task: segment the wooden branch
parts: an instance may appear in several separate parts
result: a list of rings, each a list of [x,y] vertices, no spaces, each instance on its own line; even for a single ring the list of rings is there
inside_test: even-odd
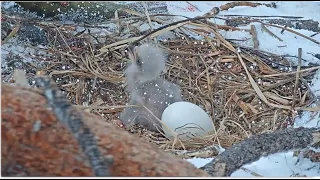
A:
[[[256,27],[253,25],[251,25],[251,34],[253,38],[253,40],[254,46],[252,46],[256,49],[260,48],[259,47],[259,41],[258,40]]]
[[[274,4],[276,3],[267,4],[257,3],[242,1],[238,2],[234,2],[228,3],[224,5],[220,6],[220,9],[221,11],[231,9],[229,8],[233,8],[237,6],[244,6],[255,7],[259,6],[264,5],[268,7],[273,7],[274,9],[276,5]]]
[[[280,33],[283,34],[285,30],[287,27],[287,25],[285,25],[283,29],[282,29]]]
[[[318,142],[320,139],[320,128],[290,128],[288,129],[281,130],[271,133],[267,133],[251,137],[239,143],[234,145],[229,149],[226,150],[215,158],[214,160],[199,169],[202,169],[209,173],[209,175],[218,177],[229,176],[244,165],[254,162],[260,159],[260,157],[265,156],[276,153],[303,148],[305,148],[309,145]]]
[[[300,36],[313,42],[319,45],[320,45],[320,42],[316,40],[302,34],[296,31],[283,27],[277,25],[264,23],[260,22],[261,23],[268,26],[271,26],[283,29],[284,30],[285,30]]]
[[[30,88],[2,84],[1,105],[2,122],[1,126],[2,144],[1,148],[2,162],[1,170],[3,176],[90,176],[99,175],[94,169],[95,165],[90,162],[90,156],[105,160],[105,164],[99,169],[108,169],[111,176],[229,176],[243,165],[256,161],[262,156],[306,147],[320,140],[320,129],[310,128],[287,129],[254,136],[243,141],[226,150],[209,163],[200,169],[196,169],[193,165],[182,159],[164,152],[153,145],[111,124],[92,114],[72,109],[70,105],[61,102],[57,89],[42,85],[40,80],[40,85],[45,88],[44,94],[47,98]],[[102,153],[102,158],[94,154],[87,154],[91,149],[84,150],[83,146],[92,147]],[[83,135],[95,138],[96,142],[88,137],[85,141],[80,141]],[[213,153],[213,149],[208,148],[205,154]],[[49,102],[52,109],[47,108]],[[88,127],[90,131],[84,128]]]
[[[266,31],[267,33],[273,37],[277,38],[278,40],[282,42],[283,40],[277,36],[271,31],[262,24],[261,25],[262,30]]]
[[[297,91],[299,84],[299,79],[301,78],[300,74],[301,66],[302,61],[301,63],[302,55],[302,48],[298,48],[298,67],[296,73],[295,81],[294,86],[293,96],[292,103],[292,109],[294,109],[296,98]]]
[[[281,33],[282,31],[282,34],[284,30],[295,34],[311,41],[317,44],[320,44],[320,42],[316,40],[302,34],[296,31],[292,30],[286,27],[291,27],[297,29],[305,29],[309,30],[310,26],[307,26],[307,25],[303,28],[300,26],[294,25],[296,26],[291,25],[289,26],[286,20],[282,20],[282,21],[286,22],[286,25],[284,27],[277,25],[271,23],[279,23],[281,20],[274,20],[275,22],[270,21],[272,20],[266,20],[250,19],[238,18],[232,19],[228,19],[217,17],[215,18],[219,19],[226,20],[226,25],[231,26],[236,26],[240,23],[245,24],[252,22],[258,22],[266,26],[271,26],[276,27],[282,29]],[[306,22],[306,21],[313,24],[318,24],[318,22],[307,20],[294,20],[292,21],[301,22]],[[268,21],[270,23],[265,23],[264,21]],[[314,31],[320,31],[318,29]],[[295,24],[299,24],[301,23],[297,23]]]
[[[1,115],[2,119],[1,128],[2,142],[1,146],[2,166],[1,165],[2,176],[94,176],[88,157],[81,151],[81,147],[70,131],[64,124],[59,122],[51,110],[47,108],[47,101],[43,96],[28,88],[23,88],[2,84],[1,105]],[[164,152],[153,145],[111,124],[106,122],[99,117],[89,113],[81,112],[83,118],[83,122],[90,130],[94,135],[99,149],[107,163],[111,163],[109,171],[111,176],[209,176],[205,172],[196,168],[191,164],[184,160]]]
[[[230,26],[236,27],[250,24],[251,20],[259,20],[265,23],[281,25],[279,26],[285,26],[285,28],[302,29],[315,32],[320,32],[319,22],[313,20],[309,20],[291,19],[261,19],[263,18],[256,19],[249,16],[245,17],[243,17],[231,18],[227,19],[225,23]],[[227,15],[223,15],[224,17],[228,17]],[[223,16],[218,16],[221,17]]]
[[[229,26],[225,25],[217,25],[219,24],[216,25],[218,29],[221,29],[227,31],[231,30],[232,31],[238,31],[236,30],[240,31],[244,31],[248,32],[251,31],[247,29],[243,29]]]
[[[219,16],[232,17],[243,17],[258,18],[270,18],[274,17],[281,18],[298,19],[304,18],[305,17],[297,16],[285,16],[273,15],[267,16],[269,15],[264,16],[252,15],[233,15],[227,14],[229,15],[221,15]]]

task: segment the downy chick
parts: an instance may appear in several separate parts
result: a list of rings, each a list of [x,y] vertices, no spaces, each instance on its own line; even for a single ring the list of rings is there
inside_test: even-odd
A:
[[[125,126],[129,127],[133,125],[140,125],[152,131],[161,131],[161,125],[157,119],[157,117],[160,121],[163,112],[169,105],[175,102],[182,101],[180,87],[160,77],[160,73],[165,70],[165,65],[166,57],[162,50],[150,44],[144,44],[140,46],[129,46],[129,57],[132,61],[132,64],[127,68],[126,73],[127,88],[130,98],[129,105],[133,105],[144,106],[150,110],[152,114],[143,107],[127,107],[120,115],[120,119]]]

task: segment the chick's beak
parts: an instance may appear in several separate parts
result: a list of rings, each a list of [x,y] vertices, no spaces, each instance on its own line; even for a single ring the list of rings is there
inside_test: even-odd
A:
[[[133,63],[136,63],[137,54],[136,53],[136,46],[132,45],[129,45],[128,47],[128,51],[129,59],[131,59]]]

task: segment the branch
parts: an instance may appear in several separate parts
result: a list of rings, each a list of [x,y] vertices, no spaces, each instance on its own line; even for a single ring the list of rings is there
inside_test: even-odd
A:
[[[255,25],[251,25],[251,33],[253,40],[254,46],[252,46],[256,49],[260,48],[259,47],[259,43],[257,35],[257,31]]]
[[[303,148],[320,141],[320,128],[309,128],[286,129],[254,136],[243,141],[226,150],[205,166],[199,169],[182,159],[164,152],[153,145],[133,135],[106,122],[96,115],[79,111],[71,107],[54,86],[48,86],[47,81],[37,79],[38,83],[45,89],[44,95],[30,88],[2,84],[2,89],[1,99],[2,103],[1,114],[2,120],[1,125],[2,145],[1,150],[2,162],[1,171],[4,176],[90,176],[99,175],[122,176],[206,176],[229,176],[243,165],[257,161],[260,157],[280,152]],[[207,149],[206,154],[214,151],[214,149]],[[47,108],[47,102],[51,107],[53,111]],[[86,136],[85,141],[80,137]],[[94,162],[105,162],[100,164]]]
[[[224,5],[220,6],[220,10],[222,11],[226,10],[239,6],[244,6],[255,7],[263,5],[268,7],[275,8],[276,8],[276,4],[274,3],[269,4],[261,3],[257,3],[242,1],[238,2],[233,2],[227,3]]]
[[[320,128],[291,128],[287,129],[281,130],[271,133],[266,133],[254,136],[232,146],[231,148],[226,150],[215,158],[214,160],[199,169],[202,169],[209,173],[209,175],[219,177],[225,176],[229,176],[244,165],[254,162],[258,160],[263,156],[271,155],[276,153],[305,148],[309,145],[318,142],[320,139]]]
[[[1,148],[1,170],[3,176],[53,176],[82,177],[95,176],[89,157],[95,157],[98,161],[103,158],[108,166],[100,169],[108,169],[111,176],[125,176],[129,177],[146,176],[208,176],[204,171],[198,169],[188,162],[182,159],[164,152],[153,145],[111,124],[106,122],[98,116],[88,113],[73,110],[65,103],[60,104],[58,109],[51,111],[48,107],[46,98],[41,95],[30,88],[2,84],[1,103],[1,133],[2,137]],[[82,151],[82,146],[94,147],[97,146],[102,155],[93,154],[89,155]],[[90,138],[85,141],[78,141],[73,134],[72,129],[80,135],[92,135],[97,144]],[[48,88],[45,92],[49,92],[46,96],[50,98],[50,91],[53,99],[58,91]],[[72,126],[69,130],[64,121]],[[85,131],[84,127],[88,127],[91,132]],[[60,116],[58,120],[53,111]],[[93,149],[88,148],[89,152]],[[60,102],[55,100],[51,102]],[[75,128],[77,125],[80,129]]]

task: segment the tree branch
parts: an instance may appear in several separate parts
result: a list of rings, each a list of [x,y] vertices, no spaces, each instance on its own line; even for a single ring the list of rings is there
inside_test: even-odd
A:
[[[214,160],[204,166],[200,168],[206,171],[209,175],[218,177],[229,176],[235,171],[239,169],[242,166],[254,162],[258,160],[263,156],[265,156],[277,153],[282,152],[304,148],[311,144],[318,142],[320,138],[319,128],[290,128],[286,129],[254,136],[234,145],[229,149],[226,150],[215,158]]]

